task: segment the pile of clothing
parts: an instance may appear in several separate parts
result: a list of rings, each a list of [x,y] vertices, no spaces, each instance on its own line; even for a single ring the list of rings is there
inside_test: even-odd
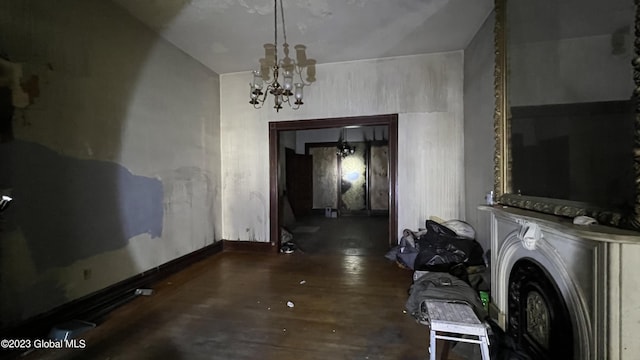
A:
[[[425,228],[418,231],[404,230],[398,245],[385,255],[389,259],[395,261],[401,267],[414,270],[414,281],[409,291],[409,298],[406,304],[407,311],[419,321],[424,320],[425,315],[421,305],[427,299],[437,299],[445,301],[460,301],[470,304],[480,319],[484,319],[487,315],[486,308],[479,296],[479,291],[489,291],[490,276],[482,247],[475,239],[475,231],[470,224],[460,220],[452,220],[441,222],[426,220]]]
[[[490,288],[490,267],[488,253],[484,253],[482,247],[475,239],[475,231],[467,222],[456,220],[438,222],[427,219],[426,228],[415,232],[405,229],[398,245],[385,256],[403,268],[413,270],[413,283],[409,290],[409,296],[404,308],[420,323],[429,326],[429,321],[426,300],[434,300],[465,303],[470,306],[478,317],[489,329],[488,333],[490,340],[490,358],[502,360],[532,360],[536,358],[526,349],[521,347],[511,335],[505,333],[488,315],[488,303],[481,299],[480,294],[488,295]],[[473,351],[478,348],[472,346]]]

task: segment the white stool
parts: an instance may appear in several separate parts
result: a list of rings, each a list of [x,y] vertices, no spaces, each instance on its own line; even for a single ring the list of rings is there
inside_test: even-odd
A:
[[[430,360],[436,360],[436,339],[448,340],[479,344],[481,348],[482,360],[490,360],[489,351],[488,347],[489,343],[486,328],[479,320],[470,306],[464,303],[460,303],[432,300],[425,300],[430,326]],[[439,335],[436,332],[442,332],[456,334],[477,336],[479,339],[471,339],[451,336]]]

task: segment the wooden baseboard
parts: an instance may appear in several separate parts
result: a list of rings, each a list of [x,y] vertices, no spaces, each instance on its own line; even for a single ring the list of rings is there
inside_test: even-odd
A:
[[[76,319],[97,323],[112,310],[136,297],[135,290],[141,288],[148,288],[162,279],[185,268],[190,265],[214,254],[221,252],[223,248],[223,241],[218,241],[203,248],[170,261],[155,268],[144,272],[95,292],[57,307],[45,313],[41,314],[10,327],[0,329],[0,338],[45,339],[51,328],[57,324]]]
[[[242,241],[241,241],[223,240],[223,251],[233,251],[256,252],[277,252],[278,250],[276,245],[269,242]]]

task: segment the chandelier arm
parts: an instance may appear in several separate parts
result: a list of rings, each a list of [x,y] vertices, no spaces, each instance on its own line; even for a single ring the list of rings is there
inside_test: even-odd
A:
[[[264,103],[264,102],[258,100],[258,102],[253,104],[252,104],[254,108],[254,109],[258,109],[262,108],[262,107]]]
[[[303,68],[297,65],[299,64],[295,63],[294,70],[295,73],[297,74],[300,81],[304,86],[308,86],[312,84],[313,83],[309,82],[307,83],[304,79],[302,75],[302,72]]]

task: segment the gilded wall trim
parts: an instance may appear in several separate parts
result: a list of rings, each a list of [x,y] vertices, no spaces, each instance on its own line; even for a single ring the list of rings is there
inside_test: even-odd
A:
[[[507,187],[507,168],[509,161],[503,161],[503,155],[506,154],[506,145],[507,133],[504,128],[506,124],[505,118],[506,114],[506,52],[505,21],[505,0],[495,0],[495,9],[496,15],[495,19],[494,40],[495,51],[494,82],[495,99],[494,122],[495,141],[494,162],[494,194],[497,200],[504,194],[508,192]]]
[[[634,33],[635,34],[633,63],[634,73],[634,81],[635,87],[634,91],[635,107],[635,131],[633,155],[634,160],[635,190],[635,194],[633,214],[627,221],[628,222],[627,226],[636,229],[640,229],[640,101],[637,100],[640,99],[640,0],[635,0],[634,2],[636,7]]]

